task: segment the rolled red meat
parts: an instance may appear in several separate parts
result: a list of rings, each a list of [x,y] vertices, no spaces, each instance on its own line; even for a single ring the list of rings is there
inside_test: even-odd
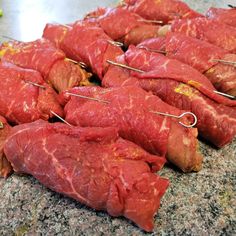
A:
[[[88,127],[106,127],[113,126],[117,128],[120,136],[133,142],[139,145],[151,153],[163,156],[167,156],[168,160],[186,172],[191,171],[197,171],[201,169],[202,157],[198,149],[197,133],[197,129],[193,129],[185,128],[178,123],[178,120],[152,113],[149,111],[163,112],[176,115],[181,115],[183,111],[170,106],[159,99],[158,97],[146,92],[137,86],[128,86],[111,89],[107,89],[96,87],[73,88],[70,92],[85,96],[94,97],[101,101],[95,101],[68,95],[65,91],[64,96],[65,101],[69,100],[65,107],[66,120],[71,124]],[[187,124],[189,120],[181,120]]]
[[[138,15],[123,8],[117,7],[118,8],[96,9],[98,10],[87,15],[83,22],[89,25],[95,25],[100,27],[104,30],[106,34],[114,40],[122,42],[126,45],[130,45],[131,44],[135,45],[139,43],[148,38],[157,37],[160,26],[157,24],[152,23],[146,20]]]
[[[125,63],[132,67],[147,71],[142,73],[131,72],[123,68],[118,68],[112,65],[103,80],[103,86],[109,87],[134,84],[138,85],[148,91],[151,91],[169,104],[176,107],[193,112],[198,117],[197,127],[201,136],[220,148],[221,147],[231,142],[234,138],[236,134],[236,112],[235,107],[236,101],[229,100],[216,94],[209,90],[212,85],[206,85],[201,74],[198,79],[196,76],[197,72],[191,72],[192,68],[186,65],[182,66],[180,62],[167,58],[162,55],[131,47],[121,59],[120,62]],[[202,85],[205,89],[200,89]]]
[[[221,8],[216,8],[212,7],[210,8],[209,8],[206,14],[206,17],[212,19],[214,19],[220,22],[231,26],[236,27],[236,8],[227,9]]]
[[[236,53],[236,28],[225,24],[220,22],[216,20],[209,19],[204,17],[197,17],[199,18],[190,19],[186,19],[173,21],[173,22],[170,27],[171,32],[178,32],[201,40],[206,41],[224,49],[231,53]]]
[[[163,22],[165,24],[175,19],[180,19],[193,18],[197,17],[202,16],[201,14],[193,10],[185,3],[181,1],[177,0],[126,0],[123,2],[125,2],[127,9],[138,14],[144,18],[151,20],[159,20]]]
[[[10,125],[9,125],[4,117],[0,116],[0,177],[2,177],[6,178],[12,171],[12,167],[9,161],[7,160],[3,151],[4,144],[11,131],[11,129]]]
[[[156,38],[146,40],[136,47],[143,47],[147,50],[163,50],[166,56],[170,58],[178,60],[193,67],[203,74],[209,79],[216,89],[222,92],[232,95],[236,96],[236,68],[233,64],[229,65],[217,61],[217,60],[232,61],[236,61],[236,54],[229,54],[227,51],[207,42],[197,39],[178,33],[168,33],[166,37]]]
[[[8,139],[4,147],[4,152],[12,164],[15,171],[19,173],[25,173],[30,174],[37,178],[41,183],[54,191],[61,193],[97,210],[107,211],[111,216],[124,216],[132,221],[146,231],[152,231],[154,226],[154,217],[160,205],[160,200],[168,187],[169,181],[151,172],[149,165],[156,157],[147,153],[143,149],[136,145],[119,137],[116,128],[92,128],[70,127],[64,124],[58,123],[50,124],[41,120],[33,123],[21,125],[13,128],[13,133]]]
[[[44,81],[39,72],[31,70],[21,68],[11,64],[2,62],[0,64],[0,78],[1,82],[0,105],[0,115],[4,116],[8,121],[15,124],[19,124],[34,121],[41,118],[46,120],[54,116],[51,112],[52,111],[57,114],[63,117],[63,111],[58,101],[58,96],[54,90]]]
[[[3,43],[0,47],[0,53],[2,61],[9,62],[18,66],[28,69],[32,69],[40,72],[43,77],[47,82],[51,83],[56,90],[60,92],[73,87],[85,84],[89,84],[88,79],[91,75],[72,62],[66,60],[66,57],[63,51],[55,47],[49,40],[45,39],[40,39],[35,41],[29,42],[24,42],[12,41]]]
[[[108,66],[107,60],[113,60],[119,55],[124,54],[121,48],[117,46],[113,45],[113,40],[107,35],[104,32],[101,28],[85,25],[80,22],[76,22],[72,27],[70,26],[67,27],[62,25],[51,24],[47,24],[44,30],[43,37],[46,38],[55,43],[55,45],[63,50],[68,57],[73,59],[84,63],[101,79],[107,70]]]
[[[217,63],[217,64],[204,73],[211,81],[219,91],[222,91],[235,96],[236,98],[236,66],[225,63]],[[236,63],[236,54],[225,54],[225,55],[226,56],[222,57],[222,60]]]

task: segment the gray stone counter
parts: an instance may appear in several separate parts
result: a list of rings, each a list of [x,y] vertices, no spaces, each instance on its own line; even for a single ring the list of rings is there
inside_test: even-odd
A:
[[[151,235],[236,235],[236,140],[233,143],[219,150],[201,142],[201,149],[204,155],[204,162],[203,169],[198,173],[183,174],[171,166],[167,166],[160,172],[161,176],[169,178],[171,184],[162,200],[160,209],[155,219],[155,229]],[[14,174],[6,180],[0,178],[0,235],[125,235],[147,235],[132,223],[124,218],[114,218],[103,212],[98,212],[86,207],[75,201],[47,189],[32,177],[28,176],[18,176]],[[40,37],[44,24],[53,19],[60,22],[70,22],[82,16],[86,11],[94,9],[97,5],[111,5],[115,1],[95,1],[86,4],[87,0],[73,1],[41,1],[19,0],[12,1],[2,0],[0,4],[4,11],[4,16],[0,21],[0,33],[23,40],[29,40]],[[212,5],[217,6],[225,6],[230,3],[235,5],[236,1],[219,1],[188,1],[194,9],[203,10]],[[38,9],[39,15],[34,15],[34,9]],[[28,18],[33,18],[31,23]],[[18,5],[21,1],[23,6]],[[34,4],[38,4],[37,8]]]

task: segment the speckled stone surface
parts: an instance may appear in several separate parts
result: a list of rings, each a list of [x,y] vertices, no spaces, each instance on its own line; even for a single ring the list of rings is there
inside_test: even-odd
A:
[[[198,173],[183,174],[171,166],[166,166],[159,174],[170,179],[171,184],[162,200],[160,209],[155,219],[155,226],[153,235],[236,235],[236,139],[233,143],[219,150],[212,147],[205,143],[201,142],[201,149],[204,156],[204,162],[203,169]],[[115,235],[148,235],[141,230],[132,223],[124,218],[114,218],[103,212],[97,212],[75,201],[47,189],[31,176],[18,176],[14,174],[6,180],[0,178],[0,235]],[[187,1],[193,8],[204,10],[211,5],[218,6],[226,6],[226,2],[222,1]],[[5,19],[3,24],[8,24],[1,33],[8,34],[7,28],[12,26],[10,23],[11,19]],[[97,6],[99,2],[104,5],[109,5],[112,1],[95,1],[94,5]],[[7,1],[3,1],[4,7],[9,9],[9,14],[12,15],[11,11],[11,7],[7,5]],[[80,2],[84,6],[85,0],[75,3],[78,7]],[[80,16],[84,9],[78,9]],[[227,3],[235,4],[235,1],[227,1]],[[0,29],[3,23],[0,18]],[[92,3],[88,4],[91,8]],[[13,28],[10,32],[14,32]],[[73,8],[73,15],[75,11]]]

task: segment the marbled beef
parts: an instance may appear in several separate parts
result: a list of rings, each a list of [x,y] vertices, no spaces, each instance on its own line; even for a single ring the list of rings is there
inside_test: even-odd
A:
[[[119,137],[116,128],[91,128],[71,127],[61,123],[50,124],[45,121],[40,120],[29,124],[25,124],[14,127],[11,136],[7,139],[4,149],[5,154],[12,164],[15,171],[19,173],[24,173],[31,174],[47,187],[57,192],[64,194],[81,202],[97,210],[105,210],[112,216],[123,216],[135,222],[138,226],[147,231],[153,231],[153,226],[154,216],[159,207],[161,198],[165,192],[168,185],[168,180],[160,177],[152,172],[148,164],[162,159],[149,154],[136,145]]]
[[[206,41],[224,49],[232,53],[236,53],[236,28],[232,26],[227,25],[216,20],[209,19],[204,17],[199,17],[197,18],[191,19],[175,20],[171,25],[171,31],[173,32],[177,32]]]
[[[72,62],[66,60],[64,52],[54,46],[53,43],[46,39],[40,39],[30,42],[24,42],[12,41],[3,43],[0,47],[0,53],[2,61],[9,62],[18,66],[28,69],[32,69],[40,72],[43,77],[45,81],[51,83],[56,90],[60,92],[67,89],[84,84],[88,84],[88,79],[91,75]]]
[[[138,15],[125,9],[120,7],[112,8],[102,9],[100,8],[93,12],[89,13],[83,21],[84,24],[93,25],[101,27],[107,35],[111,37],[114,40],[123,42],[126,46],[131,44],[135,45],[141,42],[146,39],[158,36],[158,31],[160,27],[159,25],[147,21]]]
[[[193,67],[203,74],[209,79],[216,89],[222,92],[232,95],[236,96],[236,68],[234,65],[224,64],[216,60],[218,59],[228,61],[236,61],[236,54],[230,54],[225,50],[207,42],[178,33],[171,33],[173,32],[167,34],[166,38],[155,38],[146,40],[136,47],[144,47],[148,50],[162,50],[166,52],[166,56],[173,59],[176,59]]]
[[[216,8],[213,7],[209,8],[206,14],[206,17],[212,19],[214,19],[220,22],[231,26],[236,27],[236,9],[234,8],[228,9],[220,8]]]
[[[52,111],[56,113],[61,116],[63,116],[63,111],[58,101],[58,96],[54,90],[44,81],[39,72],[32,70],[24,69],[11,64],[7,63],[0,62],[0,78],[1,82],[0,103],[0,115],[4,116],[10,123],[18,124],[30,122],[41,118],[46,120],[53,116]],[[38,84],[34,85],[33,83]]]
[[[52,42],[54,42],[57,47],[62,49],[69,58],[85,63],[92,71],[95,74],[101,79],[107,70],[108,66],[107,60],[113,60],[119,55],[123,54],[123,51],[119,47],[112,44],[112,39],[107,35],[104,32],[101,28],[85,25],[80,21],[70,26],[67,27],[63,25],[51,24],[47,24],[44,30],[43,37],[47,38]]]
[[[85,87],[75,88],[70,91],[75,94],[97,98],[101,100],[100,102],[68,95],[67,93],[64,93],[64,100],[69,100],[64,108],[67,121],[75,125],[90,127],[107,127],[112,126],[118,128],[120,136],[133,142],[139,145],[149,152],[163,156],[167,156],[168,160],[177,166],[185,172],[194,170],[197,171],[201,169],[202,157],[198,150],[197,129],[191,129],[182,127],[176,119],[172,119],[168,117],[151,113],[150,111],[154,111],[165,112],[171,114],[180,115],[183,111],[170,106],[162,101],[157,97],[136,86],[129,86],[125,87],[113,88],[106,89],[98,87]],[[188,120],[181,121],[188,123]],[[108,103],[101,102],[106,100]]]
[[[142,73],[132,72],[126,69],[115,66],[110,67],[102,82],[104,87],[110,87],[125,86],[135,84],[140,86],[147,91],[151,91],[167,103],[180,109],[191,111],[198,117],[197,127],[200,135],[214,144],[219,147],[221,147],[232,141],[236,134],[236,108],[235,110],[236,101],[225,98],[212,92],[214,88],[206,78],[192,68],[178,61],[169,59],[162,55],[144,50],[130,47],[124,56],[117,58],[118,61],[124,64],[146,71]]]
[[[195,18],[196,17],[202,16],[201,14],[191,9],[190,9],[188,5],[182,1],[176,0],[124,0],[125,4],[127,4],[127,9],[138,14],[144,18],[151,20],[159,20],[164,22],[162,23],[167,23],[175,19]]]

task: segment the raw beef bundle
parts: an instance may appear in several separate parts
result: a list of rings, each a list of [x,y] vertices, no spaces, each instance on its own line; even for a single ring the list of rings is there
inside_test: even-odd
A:
[[[148,38],[157,37],[158,35],[158,31],[160,27],[156,24],[151,23],[147,21],[138,15],[123,8],[118,7],[112,9],[110,8],[104,9],[99,8],[98,10],[87,15],[84,21],[85,24],[93,24],[98,26],[102,28],[106,34],[114,40],[117,40],[124,43],[126,46],[131,44],[135,45],[139,43]]]
[[[12,172],[12,168],[11,165],[6,158],[3,151],[3,148],[5,141],[9,135],[11,131],[11,127],[8,124],[5,118],[1,116],[0,117],[0,177],[5,177],[5,178]]]
[[[0,78],[1,82],[0,103],[0,115],[4,116],[8,121],[17,124],[30,122],[41,118],[46,120],[53,116],[52,111],[63,117],[63,111],[57,100],[58,98],[56,92],[44,81],[39,72],[31,70],[21,68],[14,65],[8,63],[0,62]]]
[[[118,88],[106,89],[98,87],[80,87],[72,89],[72,93],[101,99],[103,101],[92,101],[87,99],[71,96],[65,107],[66,120],[71,124],[88,127],[106,127],[113,126],[118,128],[120,136],[133,142],[141,146],[149,152],[163,156],[167,155],[168,160],[184,171],[197,171],[201,169],[202,157],[198,150],[197,129],[193,129],[185,128],[179,124],[177,120],[164,116],[151,113],[150,111],[156,111],[179,115],[184,112],[170,106],[162,101],[158,97],[146,92],[137,86],[128,86]],[[66,102],[69,95],[65,91],[64,96]],[[188,123],[188,120],[182,121]]]
[[[229,9],[217,8],[212,7],[207,11],[206,16],[207,18],[214,19],[220,22],[231,26],[236,27],[236,8]]]
[[[175,80],[181,82],[185,83],[194,87],[207,96],[213,100],[219,103],[229,106],[236,106],[236,101],[231,100],[224,97],[215,93],[215,88],[207,78],[192,67],[177,60],[168,58],[165,56],[158,53],[152,52],[145,50],[139,49],[131,45],[127,51],[126,50],[125,56],[127,63],[132,67],[139,69],[143,71],[143,73],[135,72],[131,72],[131,75],[135,76],[139,78],[170,78]]]
[[[185,19],[186,18],[193,18],[197,17],[202,16],[201,14],[189,8],[187,4],[181,1],[175,0],[127,0],[123,1],[127,4],[127,9],[134,12],[138,14],[144,18],[151,20],[160,20],[164,23],[168,23],[170,21],[181,18]]]
[[[236,134],[236,112],[235,107],[231,107],[223,104],[234,106],[236,102],[225,98],[213,93],[209,93],[211,85],[201,84],[202,78],[205,77],[200,74],[199,81],[196,76],[198,71],[194,72],[194,69],[190,70],[187,65],[182,66],[180,62],[166,58],[162,55],[135,48],[131,46],[124,56],[120,58],[118,58],[120,63],[127,63],[127,65],[149,72],[138,73],[136,72],[131,72],[126,69],[111,66],[102,82],[104,86],[109,87],[134,84],[138,84],[147,91],[151,91],[169,104],[176,107],[193,112],[198,118],[197,127],[201,136],[208,140],[217,146],[221,147],[232,141]],[[187,80],[188,76],[192,80]],[[202,85],[205,89],[201,89]],[[208,94],[204,92],[208,90]]]
[[[56,48],[49,40],[44,39],[40,39],[35,41],[29,42],[24,42],[12,41],[3,43],[0,47],[1,60],[8,62],[27,69],[31,69],[39,71],[45,80],[46,81],[51,83],[56,90],[60,92],[69,88],[76,86],[89,84],[88,79],[91,75],[72,62],[66,60],[64,52]]]
[[[58,123],[50,124],[44,121],[40,120],[33,123],[20,125],[13,128],[13,132],[6,142],[4,149],[5,154],[12,164],[15,171],[19,173],[24,173],[31,174],[43,184],[54,191],[61,193],[77,200],[97,210],[105,210],[112,216],[123,216],[135,222],[138,226],[147,231],[153,231],[153,219],[160,205],[160,200],[168,186],[168,180],[160,177],[156,174],[152,173],[148,164],[158,159],[157,157],[149,154],[136,145],[119,137],[116,128],[92,128],[70,127],[64,124]]]
[[[222,23],[215,20],[210,19],[202,17],[198,17],[200,18],[191,19],[177,20],[172,23],[169,29],[173,32],[177,32],[202,40],[206,41],[224,49],[232,53],[236,53],[236,28]]]
[[[146,40],[136,47],[145,47],[148,51],[149,49],[156,50],[164,50],[166,54],[169,58],[176,59],[185,63],[193,67],[205,75],[219,91],[232,95],[236,95],[236,68],[232,65],[224,64],[216,60],[232,61],[236,61],[236,54],[229,54],[225,50],[201,40],[197,39],[177,33],[170,33],[164,38],[155,38]]]
[[[119,55],[123,54],[123,52],[118,46],[114,45],[112,39],[104,33],[102,29],[98,27],[91,27],[84,25],[80,22],[78,22],[73,25],[73,27],[53,24],[47,24],[44,30],[43,36],[56,44],[56,46],[60,48],[65,52],[68,57],[73,59],[77,61],[81,61],[91,68],[92,71],[99,76],[100,80],[102,78],[106,71],[109,65],[106,61],[109,60],[113,60]]]

